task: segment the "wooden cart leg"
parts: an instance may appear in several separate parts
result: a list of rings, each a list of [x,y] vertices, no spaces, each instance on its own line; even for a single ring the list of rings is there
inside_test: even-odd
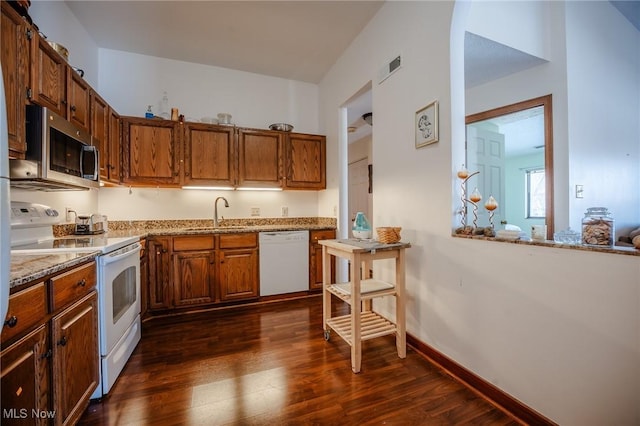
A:
[[[398,357],[402,358],[406,358],[406,334],[405,291],[405,264],[404,249],[400,249],[396,261],[395,269],[396,281],[396,342]]]
[[[359,270],[360,264],[360,255],[356,253],[351,263],[352,272],[351,270],[352,281],[351,294],[352,299],[351,308],[351,335],[352,339],[351,350],[351,357],[352,371],[355,373],[359,373],[361,368],[361,351],[362,347],[361,336],[361,305],[360,282],[360,275]]]
[[[327,289],[330,284],[331,286],[331,255],[329,254],[326,246],[322,246],[323,276],[323,329],[325,333],[325,339],[329,340],[328,338],[330,330],[327,324],[328,321],[331,317],[331,293]]]

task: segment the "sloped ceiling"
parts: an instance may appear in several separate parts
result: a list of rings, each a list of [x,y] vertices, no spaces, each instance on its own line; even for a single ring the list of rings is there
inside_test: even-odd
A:
[[[307,82],[318,83],[332,65],[383,4],[384,1],[70,1],[65,2],[99,47],[227,68]]]

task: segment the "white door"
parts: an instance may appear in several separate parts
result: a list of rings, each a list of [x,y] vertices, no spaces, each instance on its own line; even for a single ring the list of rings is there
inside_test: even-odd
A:
[[[469,124],[467,128],[467,169],[471,172],[479,171],[480,173],[470,178],[467,184],[467,199],[469,199],[476,186],[480,192],[482,199],[478,204],[477,212],[478,216],[477,227],[484,227],[489,225],[488,211],[483,206],[492,194],[499,206],[494,212],[493,224],[495,229],[500,229],[500,221],[504,218],[505,192],[504,184],[505,178],[505,138],[503,134]],[[467,224],[472,226],[474,217],[472,205],[467,205]]]
[[[349,164],[348,167],[349,195],[348,199],[349,207],[349,217],[351,221],[353,221],[357,212],[363,212],[371,224],[371,220],[372,220],[369,209],[369,174],[368,159],[365,158]]]

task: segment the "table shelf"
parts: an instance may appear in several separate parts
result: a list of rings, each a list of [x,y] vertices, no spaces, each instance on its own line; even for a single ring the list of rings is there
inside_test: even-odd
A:
[[[360,280],[360,288],[361,300],[368,300],[379,297],[396,295],[396,290],[395,285],[384,281],[373,279]],[[333,284],[328,286],[326,290],[342,300],[350,304],[351,302],[351,292],[352,282],[347,283]]]
[[[360,313],[361,321],[361,331],[360,340],[362,341],[397,333],[396,325],[390,321],[376,313],[370,311],[366,311]],[[350,345],[353,345],[351,326],[351,314],[332,318],[327,321],[327,325],[334,331],[344,340]]]
[[[405,291],[404,250],[411,246],[407,243],[382,244],[377,242],[365,242],[358,240],[323,240],[318,242],[323,246],[323,326],[326,340],[329,340],[331,329],[351,346],[351,366],[354,373],[361,372],[362,341],[389,335],[395,335],[398,358],[406,358]],[[371,278],[361,279],[361,273],[371,271],[372,262],[384,259],[395,259],[395,281],[392,283]],[[332,256],[344,258],[350,261],[350,273],[351,281],[346,283],[333,283],[328,282]],[[395,319],[392,321],[371,310],[371,299],[388,296],[394,297],[396,304]],[[350,305],[350,314],[336,317],[331,316],[331,299],[334,296]],[[365,306],[363,311],[363,301]]]

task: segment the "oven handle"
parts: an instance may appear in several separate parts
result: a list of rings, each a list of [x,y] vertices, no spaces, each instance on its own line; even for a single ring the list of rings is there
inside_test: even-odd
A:
[[[134,256],[139,257],[139,251],[141,247],[140,243],[136,243],[126,247],[127,250],[123,250],[121,249],[111,254],[104,255],[100,257],[102,264],[106,265],[112,263],[116,262],[122,259],[127,257]]]

